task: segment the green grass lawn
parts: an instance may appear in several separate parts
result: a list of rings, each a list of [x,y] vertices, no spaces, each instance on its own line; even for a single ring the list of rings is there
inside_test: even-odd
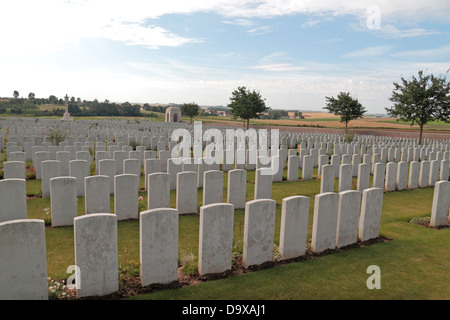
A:
[[[426,188],[392,192],[384,194],[380,235],[391,240],[366,246],[334,251],[330,254],[272,267],[268,269],[230,276],[224,279],[203,282],[195,285],[176,289],[167,289],[133,297],[133,299],[222,299],[226,300],[269,299],[444,299],[450,299],[450,275],[447,271],[450,267],[450,227],[438,230],[410,223],[411,218],[430,216],[434,188]],[[44,209],[50,207],[50,200],[37,197],[28,200],[28,218],[45,219],[48,226],[46,230],[48,276],[57,280],[67,279],[70,274],[66,273],[67,267],[75,263],[73,227],[50,228],[51,214]],[[294,195],[304,195],[310,197],[309,233],[308,240],[311,236],[314,204],[314,196],[320,192],[320,183],[314,170],[314,180],[289,182],[285,181],[273,184],[272,197],[277,202],[274,244],[279,245],[282,198]],[[119,264],[132,263],[136,266],[139,261],[139,220],[118,222],[118,238]],[[199,214],[179,216],[179,260],[190,255],[198,257]],[[244,230],[244,210],[235,210],[234,235],[235,250],[241,253]],[[381,272],[381,290],[369,290],[365,282],[370,275],[365,272],[370,265],[379,265]],[[255,174],[253,170],[247,172],[247,200],[253,200]],[[28,180],[27,185],[27,193],[38,194],[40,190],[40,180]],[[79,215],[84,214],[84,198],[80,197],[78,201]],[[171,207],[175,208],[176,192],[171,191]],[[140,192],[142,206],[146,206],[146,192]],[[226,201],[227,174],[224,173],[224,201]],[[198,192],[198,204],[202,202],[202,188]],[[114,212],[114,199],[111,195],[111,212]],[[141,176],[141,189],[145,179]],[[354,189],[357,182],[354,178]]]

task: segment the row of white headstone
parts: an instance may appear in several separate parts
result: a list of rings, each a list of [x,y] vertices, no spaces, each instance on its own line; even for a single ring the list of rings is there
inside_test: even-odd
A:
[[[124,174],[116,174],[115,160],[105,159],[100,161],[100,175],[89,176],[88,162],[84,160],[70,160],[70,176],[60,176],[60,161],[50,160],[42,161],[42,196],[51,198],[56,209],[58,199],[65,199],[62,203],[61,210],[51,210],[56,218],[60,211],[67,213],[69,221],[77,214],[77,196],[85,196],[85,212],[109,212],[110,195],[114,194],[119,207],[126,202],[124,213],[117,213],[120,220],[126,219],[131,215],[137,215],[137,195],[140,189],[140,169],[139,160],[129,159],[124,161]],[[173,164],[173,159],[168,159],[168,173],[162,171],[159,159],[146,159],[146,189],[148,193],[148,209],[160,207],[169,207],[170,199],[170,190],[177,190],[177,208],[181,214],[197,212],[197,188],[203,187],[203,198],[202,205],[223,201],[223,171],[219,170],[220,166],[206,164],[190,166]],[[414,162],[409,163],[409,175],[407,162],[376,163],[372,186],[389,191],[419,188],[433,186],[439,180],[448,180],[449,164],[448,160]],[[238,210],[244,207],[246,193],[246,170],[236,169],[228,171],[227,198]],[[271,198],[272,182],[277,182],[283,179],[275,179],[270,168],[256,169],[254,199]],[[335,192],[335,167],[331,165],[322,165],[320,179],[320,193]],[[339,179],[338,192],[352,190],[352,164],[341,164],[339,170]],[[356,190],[362,191],[370,187],[370,164],[359,164]],[[299,158],[291,155],[288,162],[288,180],[298,180],[298,167],[294,160]],[[22,191],[11,195],[5,193],[5,200],[12,204],[16,198],[19,203],[22,197]],[[14,216],[14,210],[5,204],[3,211],[8,216]],[[23,162],[5,162],[6,173],[10,171],[10,164],[18,164],[23,168]],[[127,171],[126,163],[136,161],[135,170]],[[304,156],[304,172],[306,172],[308,156]],[[292,177],[292,162],[297,176]],[[11,178],[7,176],[7,180],[24,180],[19,178]],[[0,221],[8,220],[0,215]],[[276,174],[282,173],[282,167]],[[16,186],[9,189],[15,191]],[[68,203],[74,204],[68,207]]]
[[[45,227],[43,220],[31,219],[17,219],[0,223],[0,289],[0,299],[48,299]],[[361,241],[369,240],[379,236],[383,191],[378,188],[369,188],[362,193],[354,190],[337,193],[330,192],[316,195],[315,201],[311,243],[312,251],[318,253],[338,247],[343,247]],[[100,212],[73,217],[75,248],[77,297],[101,296],[116,292],[119,288],[118,274],[117,224],[118,216],[107,212]],[[139,218],[140,250],[140,279],[143,286],[159,283],[169,283],[178,279],[178,237],[179,211],[173,208],[161,207],[140,212]],[[226,203],[213,203],[200,207],[198,269],[201,275],[224,272],[232,268],[234,205]],[[276,202],[271,199],[257,199],[245,203],[245,219],[243,245],[243,260],[244,268],[272,261],[273,255]],[[283,198],[282,205],[280,239],[280,253],[285,260],[305,255],[307,248],[307,238],[309,207],[309,197],[301,196]]]

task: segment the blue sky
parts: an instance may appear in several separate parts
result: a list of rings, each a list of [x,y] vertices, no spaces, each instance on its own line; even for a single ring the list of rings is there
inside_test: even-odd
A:
[[[393,82],[415,74],[421,69],[437,74],[445,74],[450,67],[450,1],[422,0],[397,1],[377,0],[338,1],[334,0],[298,1],[172,0],[159,1],[139,0],[116,1],[112,0],[1,0],[0,5],[2,16],[0,23],[0,96],[11,96],[15,89],[25,98],[32,91],[39,97],[47,97],[52,94],[62,98],[66,94],[88,100],[96,99],[120,102],[153,103],[174,103],[195,102],[201,105],[227,105],[232,91],[240,86],[259,91],[269,107],[274,109],[309,110],[323,111],[326,96],[336,96],[340,91],[349,92],[361,102],[370,113],[383,113],[390,104],[388,99],[392,92]]]

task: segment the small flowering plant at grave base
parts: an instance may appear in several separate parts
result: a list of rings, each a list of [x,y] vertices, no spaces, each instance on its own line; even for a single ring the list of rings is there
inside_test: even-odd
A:
[[[235,241],[233,245],[232,258],[232,267],[235,268],[240,267],[242,264],[242,260],[243,256],[242,251],[242,240],[238,240],[240,241]]]
[[[66,287],[65,280],[59,281],[54,280],[49,277],[47,278],[48,286],[48,294],[49,300],[63,300],[76,299],[77,295],[76,290],[74,289],[69,289],[67,285]]]
[[[273,261],[275,262],[279,262],[283,260],[283,258],[281,254],[280,253],[279,246],[275,244],[274,243],[273,250]]]
[[[36,169],[34,167],[30,166],[27,169],[27,171],[26,176],[27,180],[32,180],[36,179]]]
[[[193,276],[198,275],[198,263],[196,258],[192,251],[184,249],[186,250],[180,250],[179,263],[179,264],[182,268],[183,274],[190,276]]]
[[[124,284],[128,282],[132,279],[139,276],[140,272],[140,264],[137,262],[133,260],[128,260],[128,256],[129,248],[127,247],[123,249],[125,250],[123,255],[119,255],[119,259],[121,259],[121,263],[119,265],[119,282],[120,284]]]
[[[36,208],[36,212],[35,216],[38,217],[43,217],[43,218],[45,226],[51,226],[51,209],[48,207],[42,208],[38,206]],[[44,215],[46,216],[43,216]]]
[[[138,212],[140,212],[145,211],[146,205],[145,200],[144,202],[144,198],[143,196],[139,196],[138,199]]]

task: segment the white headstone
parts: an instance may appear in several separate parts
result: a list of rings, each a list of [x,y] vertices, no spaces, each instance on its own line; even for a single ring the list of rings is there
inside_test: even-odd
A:
[[[276,204],[275,200],[267,199],[261,199],[246,202],[245,213],[244,231],[243,254],[243,263],[246,268],[252,265],[259,265],[265,262],[272,260],[273,256],[274,231],[275,221],[275,214]]]
[[[231,269],[233,242],[234,205],[230,204],[220,203],[205,205],[200,208],[199,246],[198,265],[198,270],[200,275],[224,272]]]
[[[117,224],[117,216],[107,213],[97,213],[93,214],[85,215],[74,218],[75,261],[75,265],[79,267],[80,273],[78,276],[80,280],[79,287],[77,294],[78,298],[94,296],[102,296],[116,292],[119,288],[118,259]]]

